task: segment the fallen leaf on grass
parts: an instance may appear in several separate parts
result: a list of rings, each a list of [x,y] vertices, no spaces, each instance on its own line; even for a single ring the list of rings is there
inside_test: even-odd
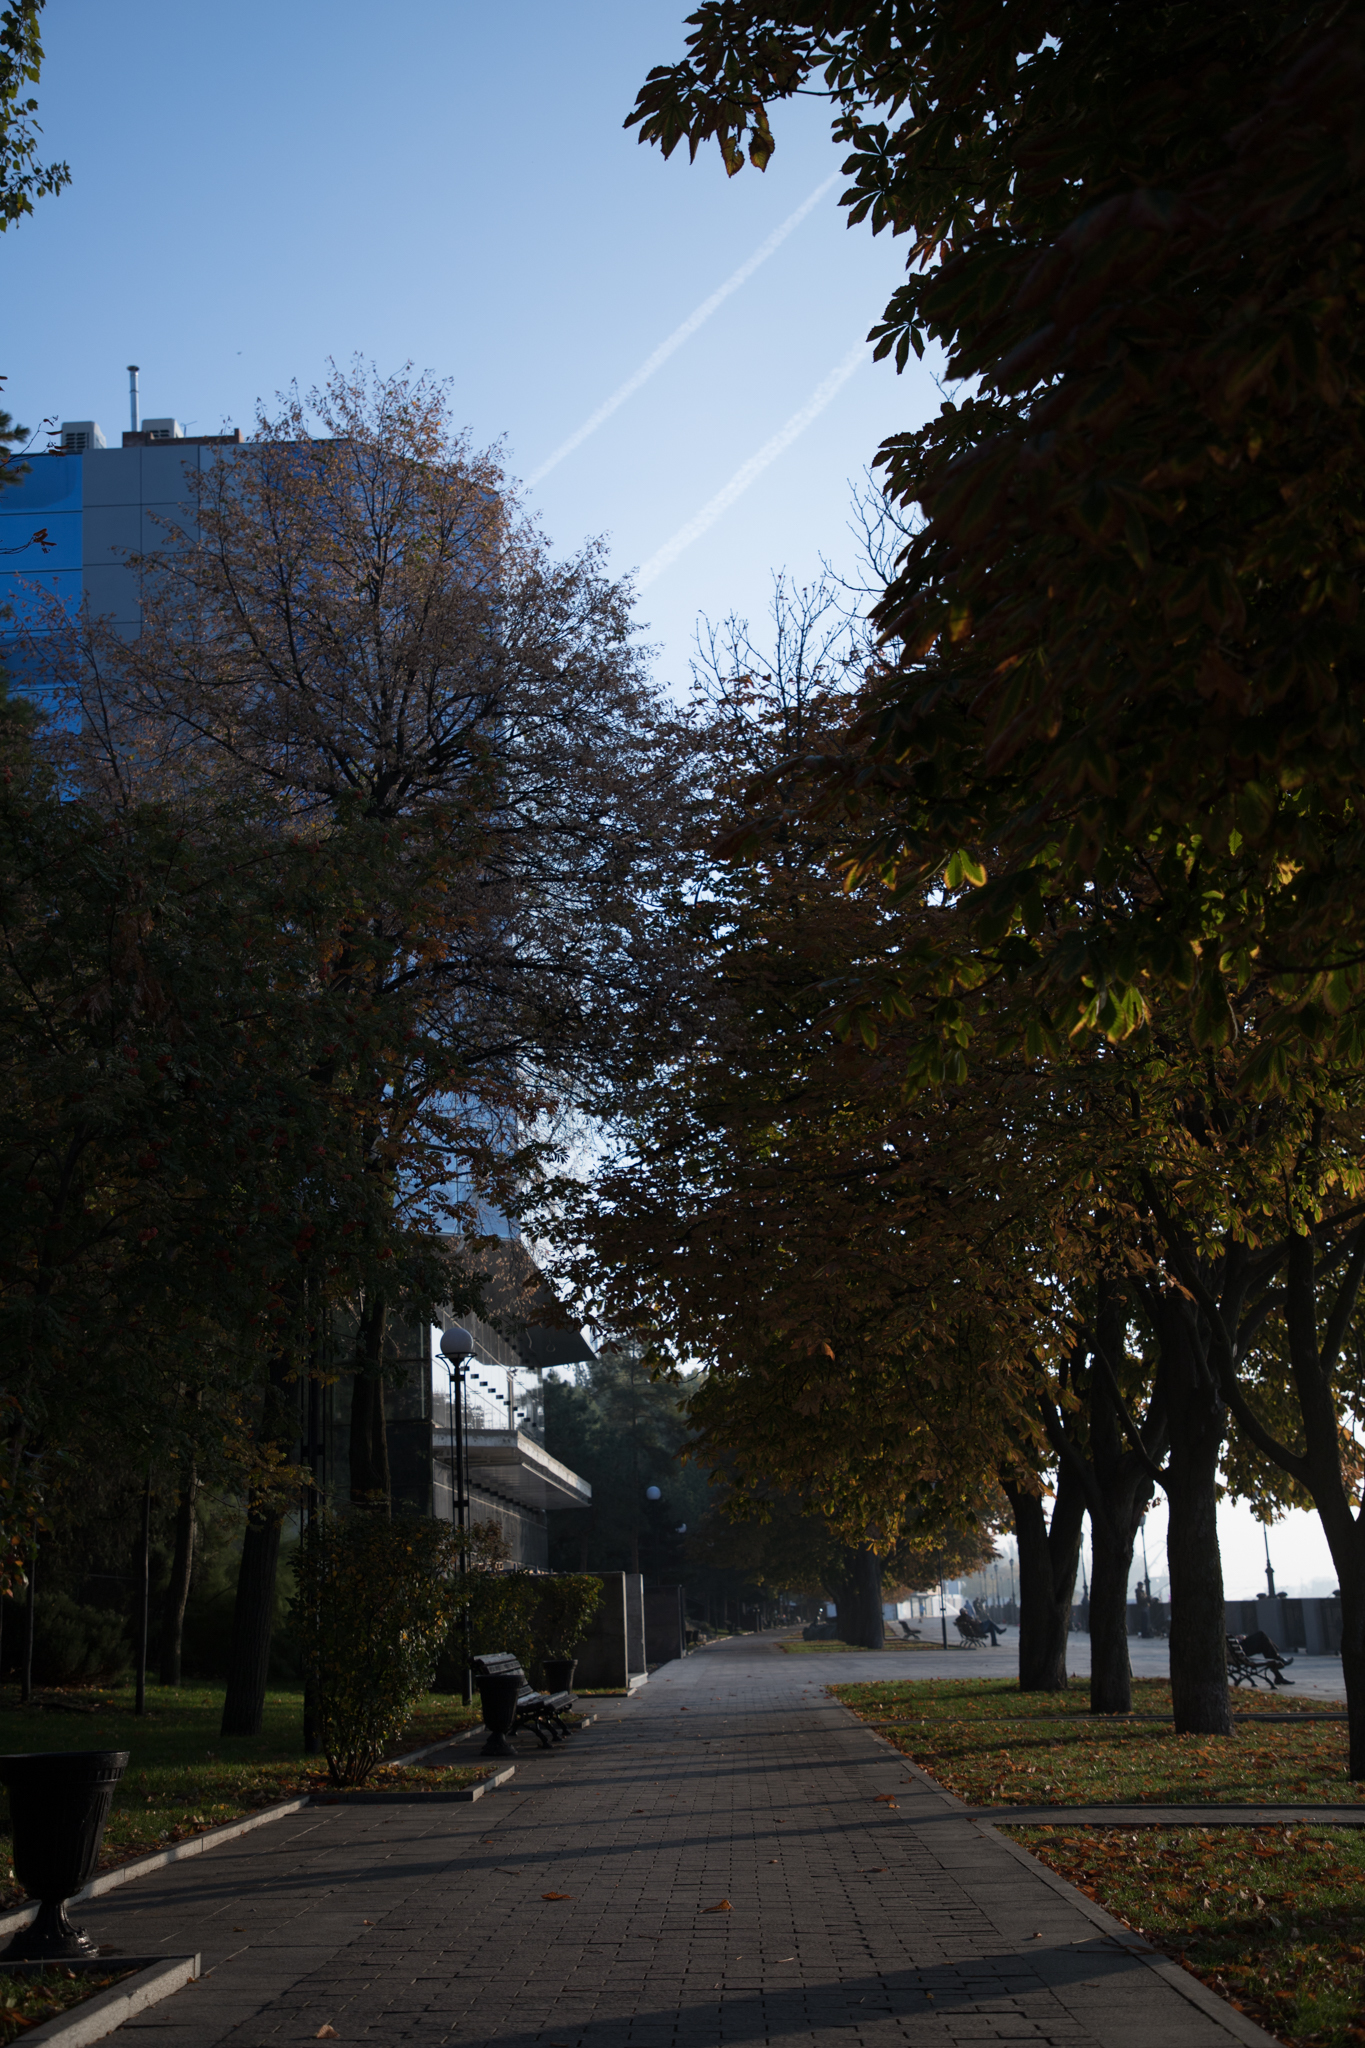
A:
[[[728,1899],[724,1899],[715,1905],[702,1909],[705,1912],[709,1913],[728,1912],[732,1910],[731,1904]]]
[[[551,1902],[568,1901],[574,1896],[572,1895],[556,1891],[549,1891],[541,1895],[543,1900]]]

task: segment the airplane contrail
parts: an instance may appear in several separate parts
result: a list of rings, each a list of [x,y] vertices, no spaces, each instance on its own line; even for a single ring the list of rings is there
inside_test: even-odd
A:
[[[748,460],[707,504],[645,563],[635,580],[637,590],[645,589],[684,552],[687,547],[709,529],[773,461],[779,457],[820,414],[867,357],[866,342],[859,342],[811,395],[809,399],[757,453]]]
[[[657,370],[776,250],[835,184],[839,173],[834,173],[815,189],[733,274],[705,300],[646,360],[528,479],[528,487],[533,487],[579,446],[654,374]]]

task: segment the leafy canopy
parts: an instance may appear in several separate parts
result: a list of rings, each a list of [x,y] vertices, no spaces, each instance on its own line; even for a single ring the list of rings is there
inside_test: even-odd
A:
[[[843,1015],[870,1035],[900,1007],[918,1013],[926,1042],[921,1078],[933,1080],[961,1026],[960,997],[992,974],[1023,982],[1019,1028],[1034,1051],[1075,1032],[1121,1039],[1145,1026],[1157,985],[1184,1001],[1203,1044],[1230,1043],[1237,1029],[1228,999],[1255,984],[1264,998],[1245,1066],[1254,1089],[1278,1088],[1325,1043],[1359,1058],[1362,948],[1359,821],[1360,313],[1361,24],[1344,8],[961,4],[765,9],[718,0],[692,15],[688,57],[649,76],[632,117],[648,142],[718,140],[730,169],[771,156],[770,106],[820,78],[848,155],[850,217],[909,237],[909,272],[874,335],[880,353],[938,344],[965,386],[926,427],[883,446],[889,491],[924,514],[879,612],[884,657],[869,670],[854,744],[837,737],[774,780],[786,814],[816,804],[843,821],[848,872],[910,895],[946,888],[956,915],[933,940],[851,979]],[[772,816],[749,821],[746,844],[773,830]]]

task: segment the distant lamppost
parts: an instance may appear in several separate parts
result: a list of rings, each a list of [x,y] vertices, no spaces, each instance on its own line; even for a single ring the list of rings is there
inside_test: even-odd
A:
[[[451,1418],[452,1450],[452,1524],[464,1532],[468,1522],[464,1414],[464,1380],[474,1349],[471,1333],[462,1326],[453,1325],[443,1331],[439,1348],[448,1374],[448,1402]]]
[[[653,1530],[656,1579],[662,1576],[662,1533],[656,1519]],[[656,1485],[650,1485],[645,1490],[645,1501],[654,1506],[661,1502],[662,1496],[661,1489]]]
[[[443,1331],[439,1348],[448,1373],[448,1403],[451,1419],[452,1453],[452,1524],[460,1530],[460,1568],[462,1576],[468,1573],[467,1545],[465,1539],[469,1517],[464,1416],[464,1380],[474,1348],[472,1334],[462,1326],[453,1325]],[[472,1668],[469,1607],[467,1599],[464,1604],[465,1661],[464,1696],[466,1704],[472,1702]]]

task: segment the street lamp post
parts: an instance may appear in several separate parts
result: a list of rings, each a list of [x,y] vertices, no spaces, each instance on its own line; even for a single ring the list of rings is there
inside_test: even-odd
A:
[[[468,1573],[467,1534],[470,1503],[467,1482],[466,1433],[464,1423],[464,1379],[474,1348],[471,1333],[461,1325],[452,1325],[443,1331],[439,1348],[448,1373],[448,1404],[451,1420],[452,1458],[452,1523],[460,1532],[460,1568],[463,1576]],[[469,1607],[467,1598],[464,1605],[465,1663],[463,1692],[466,1705],[472,1702],[472,1666]]]
[[[662,1530],[657,1515],[653,1520],[654,1554],[656,1581],[662,1578]],[[662,1499],[661,1489],[656,1485],[650,1485],[645,1490],[645,1500],[652,1506],[658,1506]]]

